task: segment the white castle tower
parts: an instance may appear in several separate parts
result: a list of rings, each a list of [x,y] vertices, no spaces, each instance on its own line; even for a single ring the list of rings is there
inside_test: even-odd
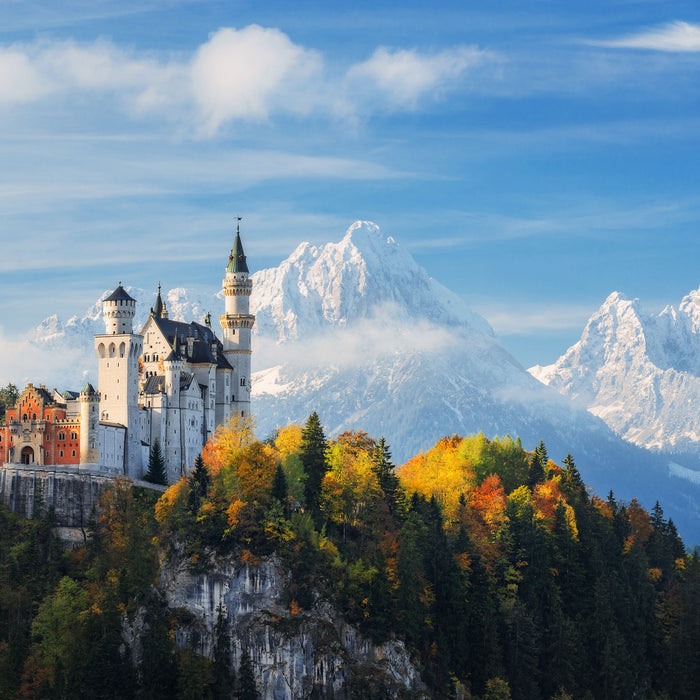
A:
[[[256,317],[249,313],[249,304],[252,287],[252,282],[249,278],[249,272],[240,236],[239,226],[237,225],[236,237],[230,256],[222,286],[225,299],[225,313],[219,317],[223,332],[223,353],[233,370],[231,393],[231,415],[250,415],[251,337],[251,333]]]
[[[143,336],[133,333],[133,322],[136,302],[123,288],[120,283],[116,290],[103,301],[103,314],[106,330],[105,335],[95,335],[95,348],[98,356],[99,374],[98,384],[100,395],[100,421],[119,424],[127,428],[127,435],[124,458],[125,473],[133,478],[141,478],[143,471],[141,448],[141,433],[139,419],[138,394],[139,359],[143,349]]]
[[[90,465],[97,466],[100,460],[99,445],[99,416],[100,394],[96,392],[90,383],[86,384],[79,394],[80,410],[80,465]]]
[[[182,366],[182,362],[178,354],[177,341],[177,335],[174,349],[163,362],[164,368],[164,386],[167,409],[165,419],[165,443],[162,447],[169,482],[174,483],[180,476],[184,467],[181,445],[184,437],[181,433],[185,428],[181,425],[180,394],[180,385]]]

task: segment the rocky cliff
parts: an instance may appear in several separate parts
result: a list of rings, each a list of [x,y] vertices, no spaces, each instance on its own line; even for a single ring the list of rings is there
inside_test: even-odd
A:
[[[175,630],[177,646],[191,645],[195,639],[198,651],[212,658],[214,647],[214,629],[220,604],[226,619],[231,643],[231,658],[234,669],[239,666],[242,648],[247,648],[253,662],[258,689],[263,700],[279,700],[309,698],[331,698],[342,700],[364,695],[369,688],[381,688],[392,697],[424,697],[421,679],[402,642],[393,640],[381,645],[375,645],[343,620],[333,607],[319,599],[311,610],[292,614],[285,599],[290,577],[276,556],[244,560],[234,557],[212,557],[203,571],[200,563],[194,571],[192,560],[177,555],[163,565],[159,587],[170,609],[178,612],[179,623]],[[134,623],[128,632],[135,658],[139,658],[138,623]]]

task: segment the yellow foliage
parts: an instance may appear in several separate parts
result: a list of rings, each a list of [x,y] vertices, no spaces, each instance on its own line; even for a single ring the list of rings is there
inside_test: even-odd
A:
[[[274,442],[276,448],[281,459],[285,460],[289,455],[299,453],[301,449],[302,435],[302,426],[291,424],[281,429],[280,429]]]
[[[241,514],[247,503],[236,499],[233,503],[231,503],[226,512],[227,516],[227,520],[229,527],[234,528],[238,525],[240,520]]]
[[[648,569],[647,574],[649,580],[653,582],[657,582],[661,579],[662,575],[662,571],[659,567],[655,567]]]
[[[185,506],[189,491],[189,485],[186,477],[182,477],[179,481],[170,486],[160,498],[155,505],[155,514],[156,520],[160,523],[164,523],[178,506]]]
[[[459,502],[460,495],[469,492],[475,481],[473,470],[460,449],[464,441],[456,436],[450,438],[444,438],[433,448],[427,452],[419,454],[400,467],[397,472],[408,494],[416,492],[429,498],[434,497],[445,508],[445,514],[448,519],[453,518]]]
[[[324,510],[335,523],[354,524],[360,520],[366,508],[375,497],[379,495],[380,488],[373,470],[370,455],[365,452],[348,449],[341,442],[329,447],[329,463],[330,467],[323,480],[320,501]]]
[[[254,433],[255,425],[255,420],[253,416],[233,416],[227,422],[220,424],[205,446],[202,452],[203,459],[212,474],[216,474],[224,467],[230,464],[235,456],[243,449],[257,440]]]

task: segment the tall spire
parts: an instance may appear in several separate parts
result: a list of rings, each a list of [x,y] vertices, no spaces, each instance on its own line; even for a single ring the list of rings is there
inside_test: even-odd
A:
[[[240,236],[240,223],[241,217],[237,217],[237,225],[236,236],[233,247],[229,256],[229,262],[225,271],[234,273],[239,272],[249,272],[243,247]]]
[[[159,318],[162,316],[163,308],[163,304],[161,294],[161,285],[159,281],[158,286],[158,291],[155,306],[152,310],[153,315],[157,318]]]

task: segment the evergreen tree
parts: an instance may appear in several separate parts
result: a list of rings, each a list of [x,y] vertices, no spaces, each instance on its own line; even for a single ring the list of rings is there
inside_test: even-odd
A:
[[[234,681],[231,667],[230,650],[230,637],[227,626],[227,620],[223,604],[220,602],[217,608],[217,617],[214,629],[214,639],[213,660],[214,680],[213,689],[215,698],[224,700],[231,697]]]
[[[272,497],[284,505],[286,511],[288,492],[287,480],[282,466],[278,463],[275,473],[272,486]]]
[[[532,490],[536,484],[544,481],[545,477],[544,465],[543,465],[540,454],[536,449],[530,462],[527,479],[527,486]]]
[[[238,700],[258,700],[259,696],[257,690],[252,662],[248,650],[244,647],[241,653],[241,657],[238,675],[239,685],[237,695]]]
[[[306,506],[317,521],[320,514],[319,499],[322,481],[328,469],[326,458],[327,442],[317,413],[313,411],[302,431],[301,456],[302,465],[307,478],[304,485]]]
[[[210,477],[201,454],[201,452],[195,459],[194,468],[189,478],[189,483],[191,488],[190,501],[191,510],[195,513],[199,512],[199,507],[201,500],[206,498],[209,489]]]
[[[155,484],[166,485],[168,482],[165,467],[165,463],[159,440],[156,438],[150,452],[149,457],[148,470],[144,476],[144,480]]]
[[[373,469],[377,477],[380,487],[384,494],[385,500],[392,515],[396,515],[398,511],[402,510],[403,495],[399,480],[395,472],[395,466],[391,459],[391,453],[383,435],[374,449],[372,456]]]

